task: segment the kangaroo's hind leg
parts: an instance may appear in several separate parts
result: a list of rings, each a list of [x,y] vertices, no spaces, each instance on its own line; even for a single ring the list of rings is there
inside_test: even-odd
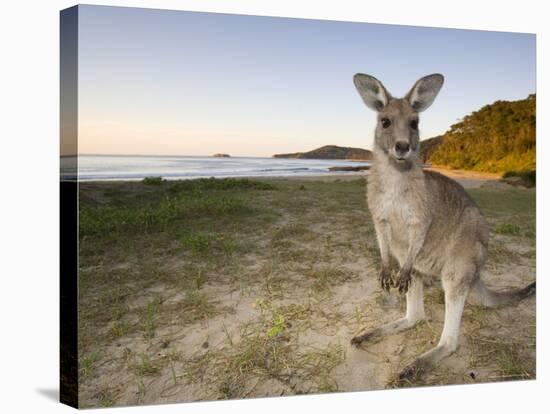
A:
[[[416,360],[401,371],[399,378],[400,381],[410,381],[419,377],[438,362],[451,354],[456,350],[458,346],[460,326],[465,302],[469,291],[470,286],[475,275],[475,270],[474,266],[466,266],[459,270],[455,267],[452,274],[443,275],[442,281],[445,297],[445,312],[444,327],[439,342],[437,346],[416,358]]]
[[[412,282],[406,295],[406,299],[407,307],[406,316],[397,320],[373,329],[351,339],[351,344],[357,346],[369,341],[373,342],[384,336],[397,333],[412,327],[417,323],[425,319],[424,305],[423,300],[423,282],[420,276],[413,275]]]

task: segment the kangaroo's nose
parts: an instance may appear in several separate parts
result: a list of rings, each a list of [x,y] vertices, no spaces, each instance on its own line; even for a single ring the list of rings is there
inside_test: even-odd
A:
[[[405,153],[409,151],[410,147],[409,143],[405,142],[396,142],[395,147],[396,152],[399,153]]]

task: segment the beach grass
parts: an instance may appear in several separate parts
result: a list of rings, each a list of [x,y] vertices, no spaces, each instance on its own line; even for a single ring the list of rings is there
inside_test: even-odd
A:
[[[365,178],[322,180],[273,178],[262,180],[249,179],[147,180],[140,182],[89,182],[80,184],[79,359],[82,406],[98,406],[340,391],[355,387],[341,376],[349,354],[349,338],[363,325],[375,326],[389,312],[397,316],[403,308],[403,297],[380,293],[375,279],[379,259],[374,229],[366,205]],[[484,212],[493,230],[491,255],[487,268],[496,275],[502,275],[510,264],[521,267],[526,279],[534,266],[535,198],[534,190],[480,188],[468,190]],[[528,353],[533,339],[520,341],[522,351],[515,354],[503,345],[490,355],[473,345],[462,359],[489,367],[482,378],[489,381],[491,376],[525,374],[534,378],[534,356]],[[427,290],[429,304],[442,314],[442,297],[435,285]],[[445,377],[439,372],[430,383],[461,383],[463,373]],[[423,335],[407,336],[419,350],[430,346]],[[480,323],[475,314],[465,313],[465,324],[472,332]],[[472,338],[485,338],[495,333],[478,330]],[[516,317],[530,318],[530,306]],[[518,319],[517,323],[531,332],[529,323]],[[433,331],[428,338],[437,337],[439,331]]]

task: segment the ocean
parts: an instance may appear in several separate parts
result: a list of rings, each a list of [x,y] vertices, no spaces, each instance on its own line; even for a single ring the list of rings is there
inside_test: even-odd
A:
[[[167,179],[185,179],[219,177],[260,177],[279,176],[284,177],[341,174],[359,174],[355,172],[329,171],[329,167],[346,166],[358,166],[369,165],[368,162],[345,160],[323,160],[241,157],[220,158],[197,156],[138,156],[82,155],[78,158],[78,181],[117,180],[140,180],[146,177],[161,177]],[[61,157],[61,178],[67,180],[74,180],[76,176],[75,157]]]

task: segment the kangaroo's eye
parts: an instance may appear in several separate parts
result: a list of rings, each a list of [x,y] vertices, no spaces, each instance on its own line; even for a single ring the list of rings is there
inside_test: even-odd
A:
[[[387,128],[391,125],[391,121],[387,118],[382,118],[381,120],[381,124],[383,128]]]
[[[410,121],[410,127],[415,130],[419,129],[418,128],[418,120],[416,119]]]

